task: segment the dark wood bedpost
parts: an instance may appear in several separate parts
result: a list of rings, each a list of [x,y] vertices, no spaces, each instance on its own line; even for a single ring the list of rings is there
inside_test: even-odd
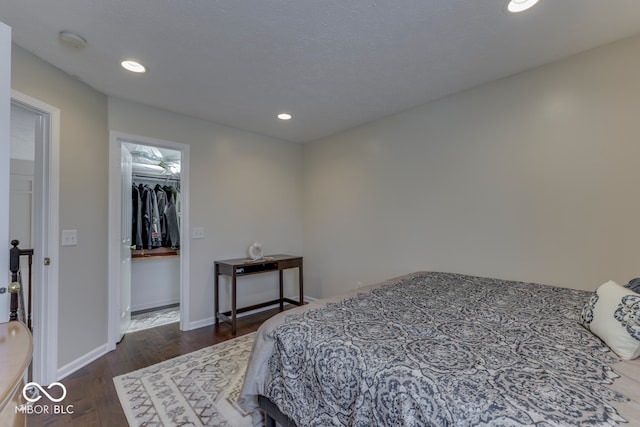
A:
[[[11,282],[9,286],[10,300],[10,320],[13,321],[18,320],[18,313],[19,303],[18,294],[20,290],[20,285],[18,281],[18,274],[20,267],[20,249],[18,248],[19,242],[18,240],[12,240],[10,245],[14,246],[10,250],[10,260]]]

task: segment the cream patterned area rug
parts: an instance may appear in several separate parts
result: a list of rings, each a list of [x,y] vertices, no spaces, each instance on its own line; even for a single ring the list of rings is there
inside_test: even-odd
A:
[[[219,426],[240,427],[253,425],[251,416],[243,412],[236,403],[242,384],[255,333],[245,335],[114,378],[116,390],[130,426]]]

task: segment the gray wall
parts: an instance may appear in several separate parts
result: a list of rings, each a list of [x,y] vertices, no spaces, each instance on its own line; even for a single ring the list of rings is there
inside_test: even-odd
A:
[[[250,244],[255,240],[263,244],[265,254],[284,253],[300,254],[302,250],[302,173],[301,166],[302,146],[282,141],[145,106],[116,98],[109,98],[109,128],[114,131],[186,144],[190,146],[190,171],[182,171],[190,174],[190,226],[205,228],[205,239],[190,239],[190,230],[184,231],[190,246],[190,324],[200,324],[208,319],[213,320],[214,284],[213,260],[244,257]],[[238,295],[238,307],[246,306],[274,299],[278,294],[278,273],[244,277]],[[288,293],[295,295],[295,275],[289,274],[285,276]],[[221,295],[222,305],[227,306],[227,285],[223,279]]]
[[[635,37],[547,66],[470,90],[303,147],[304,181],[304,251],[306,258],[307,289],[316,297],[324,297],[363,284],[418,270],[438,270],[554,284],[590,290],[609,279],[623,283],[639,275],[640,240],[638,183],[640,88],[637,78],[640,67],[640,37]]]
[[[107,310],[107,251],[108,197],[107,168],[108,150],[107,97],[13,44],[12,61],[12,88],[61,110],[59,220],[61,229],[76,229],[78,233],[78,246],[59,247],[59,260],[51,260],[59,263],[59,327],[58,358],[59,366],[64,366],[103,345],[107,338],[106,320]]]

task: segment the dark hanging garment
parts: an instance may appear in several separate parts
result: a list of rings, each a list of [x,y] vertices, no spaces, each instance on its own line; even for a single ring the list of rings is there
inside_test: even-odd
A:
[[[140,194],[142,205],[141,203],[142,228],[142,249],[152,249],[151,223],[152,208],[151,205],[151,199],[149,196],[149,192],[145,190],[145,186],[141,183],[138,188]]]
[[[151,241],[151,245],[154,249],[161,246],[160,229],[160,221],[157,201],[156,192],[151,188],[145,185],[145,193],[147,194],[147,198],[151,201],[149,203],[151,208],[150,215],[150,230],[149,230]]]
[[[178,218],[178,213],[176,207],[174,196],[173,189],[172,187],[164,187],[168,202],[165,211],[165,216],[166,216],[169,239],[168,240],[171,247],[177,249],[180,245],[180,238]]]
[[[131,244],[135,246],[135,248],[139,250],[142,249],[142,225],[141,208],[142,204],[138,188],[134,185],[132,185],[132,229]]]
[[[167,201],[167,197],[165,192],[159,184],[156,184],[154,191],[155,191],[158,208],[159,218],[159,222],[160,236],[161,246],[167,246],[167,228],[165,212],[166,208]]]

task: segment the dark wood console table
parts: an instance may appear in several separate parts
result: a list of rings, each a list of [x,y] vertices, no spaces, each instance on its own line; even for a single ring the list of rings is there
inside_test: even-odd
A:
[[[215,325],[221,320],[231,323],[232,335],[236,335],[236,314],[248,311],[279,303],[281,312],[283,310],[285,302],[296,305],[303,305],[304,301],[303,286],[303,257],[279,254],[267,256],[260,260],[254,261],[250,259],[244,258],[214,261],[215,271]],[[279,299],[270,301],[247,307],[237,309],[237,288],[236,283],[238,277],[269,272],[279,270]],[[299,301],[284,297],[283,282],[283,269],[298,268],[299,272]],[[225,275],[231,277],[232,281],[231,286],[231,310],[225,313],[220,312],[219,296],[219,275]]]

